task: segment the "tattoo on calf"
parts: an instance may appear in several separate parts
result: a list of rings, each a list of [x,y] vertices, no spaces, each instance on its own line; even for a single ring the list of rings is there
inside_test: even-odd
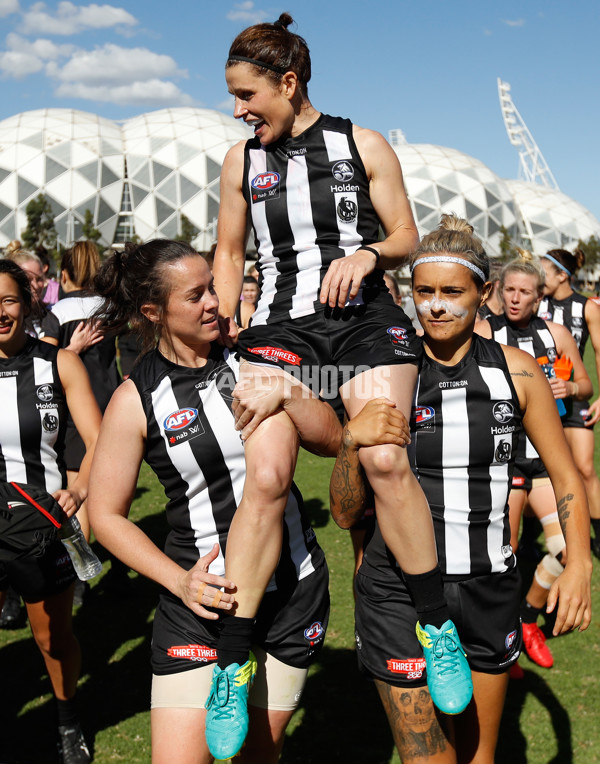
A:
[[[403,762],[435,755],[445,751],[448,746],[447,736],[440,723],[427,688],[404,689],[393,687],[381,681],[376,681],[377,687],[389,721],[397,748]]]

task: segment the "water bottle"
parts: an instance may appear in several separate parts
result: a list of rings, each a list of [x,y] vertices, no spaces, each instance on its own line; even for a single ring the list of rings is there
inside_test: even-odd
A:
[[[549,363],[544,363],[540,365],[546,376],[549,380],[556,377],[556,374],[553,365]],[[555,399],[555,400],[560,418],[564,416],[567,412],[565,404],[562,399]]]
[[[78,519],[74,516],[69,518],[64,515],[60,531],[61,540],[67,551],[70,557],[76,573],[80,580],[85,581],[93,578],[100,574],[102,570],[102,564],[90,547],[82,531]]]

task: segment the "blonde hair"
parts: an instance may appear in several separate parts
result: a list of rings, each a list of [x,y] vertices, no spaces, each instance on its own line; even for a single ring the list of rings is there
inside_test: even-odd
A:
[[[537,290],[540,295],[543,291],[546,277],[543,267],[539,258],[535,256],[528,250],[517,248],[519,255],[504,266],[500,274],[500,289],[504,288],[506,276],[511,273],[518,273],[530,276],[537,280]]]
[[[437,229],[423,237],[419,245],[410,258],[411,269],[419,257],[428,254],[444,253],[459,256],[471,263],[484,273],[487,282],[490,267],[489,260],[481,241],[474,233],[473,226],[453,213],[442,215],[441,221]],[[478,274],[473,273],[474,277],[479,280]]]
[[[76,286],[81,289],[92,290],[94,279],[100,267],[100,259],[98,249],[93,241],[86,240],[86,241],[77,242],[68,250],[63,255],[61,262],[61,271],[65,270],[71,281]]]
[[[13,240],[5,247],[5,255],[7,258],[14,253],[22,249],[22,243],[18,240]]]
[[[6,258],[19,265],[29,262],[33,262],[39,265],[43,273],[43,265],[41,260],[35,253],[22,249],[17,249],[7,254]]]

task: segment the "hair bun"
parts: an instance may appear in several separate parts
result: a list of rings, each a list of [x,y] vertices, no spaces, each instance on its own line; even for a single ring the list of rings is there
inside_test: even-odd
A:
[[[464,219],[459,217],[455,213],[445,214],[442,215],[440,224],[438,230],[442,231],[444,230],[462,232],[473,234],[474,230],[473,226]]]
[[[278,20],[274,22],[273,26],[286,30],[294,22],[292,17],[289,13],[285,12],[279,16]]]
[[[534,255],[528,250],[516,246],[516,250],[518,253],[519,259],[524,262],[534,262]]]
[[[576,261],[576,266],[578,270],[584,266],[586,259],[585,253],[582,249],[578,248],[573,252],[573,256]]]

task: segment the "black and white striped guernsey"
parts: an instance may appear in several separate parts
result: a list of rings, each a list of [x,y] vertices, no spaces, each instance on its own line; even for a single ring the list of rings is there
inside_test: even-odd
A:
[[[491,316],[487,319],[492,330],[493,338],[500,343],[521,349],[536,359],[546,356],[551,364],[556,360],[557,354],[555,341],[545,321],[537,316],[532,317],[527,327],[520,327],[509,321],[505,314]]]
[[[114,336],[105,336],[101,341],[81,353],[80,357],[88,372],[95,398],[102,412],[106,409],[112,394],[121,381],[116,364],[116,350]],[[102,299],[95,295],[90,295],[82,291],[75,291],[69,293],[54,305],[51,312],[58,320],[59,325],[57,338],[61,347],[67,347],[75,330],[81,321],[85,321],[90,318],[102,303]],[[46,336],[54,336],[47,322],[43,321],[42,326],[46,330]]]
[[[64,441],[67,413],[66,400],[58,372],[57,362],[58,348],[33,338],[28,338],[26,344],[18,354],[10,358],[0,358],[0,480],[24,482],[46,489],[50,494],[66,486],[66,473],[63,460]]]
[[[551,364],[557,359],[557,352],[554,339],[544,320],[536,316],[532,317],[527,327],[519,327],[508,320],[505,314],[492,316],[487,319],[492,330],[493,338],[499,343],[518,348],[537,359],[546,357]],[[526,459],[538,459],[539,455],[530,440],[523,434],[519,452]]]
[[[574,291],[570,296],[562,300],[558,300],[548,297],[543,298],[538,309],[538,316],[544,320],[551,321],[566,327],[574,337],[581,356],[583,356],[589,335],[589,331],[585,317],[585,307],[588,299]]]
[[[369,196],[369,180],[352,135],[352,122],[322,114],[318,120],[299,136],[285,138],[263,147],[257,137],[246,143],[242,191],[249,208],[259,260],[261,296],[251,322],[253,326],[306,316],[323,308],[318,299],[321,282],[333,259],[353,254],[361,244],[371,244],[379,239],[379,222]],[[370,301],[368,287],[375,286],[374,293],[384,289],[382,271],[376,270],[365,279],[362,290],[352,304]]]
[[[232,392],[237,380],[239,364],[227,350],[214,346],[206,365],[199,369],[174,365],[155,350],[143,357],[130,376],[140,395],[147,422],[147,437],[144,457],[163,485],[168,500],[166,515],[170,529],[164,553],[188,570],[218,542],[221,551],[210,567],[210,573],[224,574],[224,556],[229,526],[242,496],[246,472],[244,450],[239,432],[234,429],[234,417],[231,409]],[[325,558],[303,509],[301,496],[294,485],[284,515],[284,537],[279,565],[267,590],[271,591],[291,579],[298,581],[311,573]]]
[[[522,428],[519,402],[503,352],[498,343],[474,334],[472,344],[466,356],[456,366],[445,366],[424,355],[418,379],[411,421],[411,458],[420,483],[431,509],[440,566],[444,576],[466,577],[504,572],[517,564],[511,547],[507,501],[512,479],[517,442]],[[376,578],[384,578],[395,563],[377,528],[367,547],[361,572]]]

